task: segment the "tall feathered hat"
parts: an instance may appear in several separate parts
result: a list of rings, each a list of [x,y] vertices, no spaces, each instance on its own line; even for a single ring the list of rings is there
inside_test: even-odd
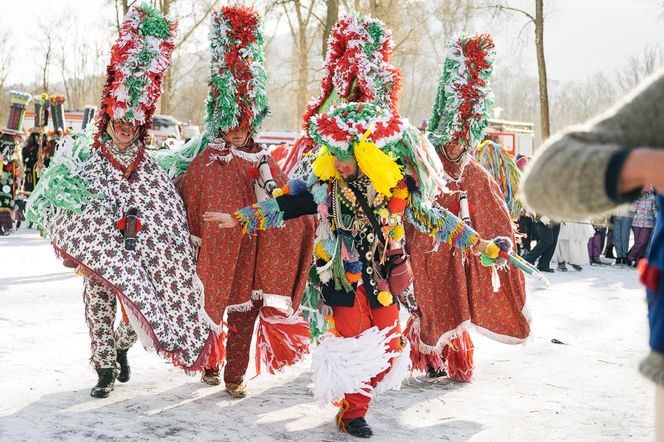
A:
[[[206,103],[206,129],[210,137],[215,137],[235,127],[246,127],[253,133],[257,132],[269,111],[267,96],[267,74],[264,67],[264,40],[260,15],[249,6],[225,6],[212,14],[210,32],[211,58],[208,97]]]
[[[466,35],[462,34],[452,39],[448,47],[448,52],[439,81],[431,118],[428,125],[428,136],[433,145],[439,150],[452,143],[458,143],[467,151],[477,145],[482,139],[484,131],[489,123],[489,109],[495,100],[490,86],[495,56],[494,43],[491,36],[487,34]]]
[[[10,105],[8,121],[6,129],[0,129],[1,132],[11,135],[19,134],[23,134],[23,122],[27,106],[32,97],[30,94],[17,91],[10,91]]]
[[[397,100],[401,85],[400,71],[389,63],[394,45],[391,33],[382,21],[366,16],[346,15],[333,26],[327,45],[327,51],[319,97],[310,99],[303,117],[303,127],[306,134],[309,130],[308,126],[313,116],[326,111],[333,104],[355,102],[374,103],[397,114]],[[315,144],[306,135],[297,141],[285,163],[285,170],[290,173],[305,153],[315,149]]]
[[[146,4],[132,6],[124,17],[117,40],[111,51],[111,60],[107,68],[107,80],[102,96],[97,137],[97,144],[103,138],[108,121],[114,119],[121,119],[140,127],[142,139],[151,125],[156,103],[161,96],[163,75],[171,63],[171,54],[174,48],[175,32],[177,24],[169,20],[157,10]]]
[[[346,103],[331,106],[327,112],[311,117],[308,135],[320,148],[312,165],[313,174],[323,181],[340,177],[334,165],[335,158],[345,161],[354,159],[360,169],[370,180],[375,189],[386,196],[390,196],[392,188],[404,178],[403,169],[407,168],[414,176],[420,189],[429,197],[436,194],[445,184],[436,177],[442,177],[442,166],[430,143],[421,140],[416,129],[390,110],[371,103]]]

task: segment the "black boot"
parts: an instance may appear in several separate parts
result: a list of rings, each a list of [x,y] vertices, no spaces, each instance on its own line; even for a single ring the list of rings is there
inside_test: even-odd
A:
[[[99,369],[96,369],[98,376],[98,381],[95,387],[92,388],[90,395],[96,398],[107,398],[114,389],[114,383],[117,376],[118,370],[115,368],[103,368]]]
[[[117,380],[120,382],[124,383],[130,380],[131,371],[128,362],[127,356],[128,348],[123,350],[117,350],[117,354],[116,359],[120,367],[120,371]]]
[[[436,370],[433,368],[428,368],[427,375],[428,377],[433,379],[447,376],[447,372],[444,368],[440,370]]]
[[[360,417],[348,422],[345,426],[345,432],[353,436],[363,438],[367,438],[372,437],[373,433],[370,427],[364,418],[365,417]]]

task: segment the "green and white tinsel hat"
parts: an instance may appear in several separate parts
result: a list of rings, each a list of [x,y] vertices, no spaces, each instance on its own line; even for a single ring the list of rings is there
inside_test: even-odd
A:
[[[438,84],[437,94],[428,126],[427,136],[438,151],[442,150],[445,146],[458,143],[467,151],[477,145],[482,139],[484,131],[489,124],[489,109],[495,100],[490,85],[495,57],[494,42],[489,34],[478,34],[470,35],[462,34],[452,39],[448,47],[448,52]]]
[[[264,40],[260,16],[253,8],[241,5],[226,6],[212,14],[210,33],[211,56],[208,98],[206,102],[206,133],[211,138],[215,138],[224,132],[236,127],[245,127],[252,133],[256,133],[269,112],[267,94],[267,74],[264,67]]]

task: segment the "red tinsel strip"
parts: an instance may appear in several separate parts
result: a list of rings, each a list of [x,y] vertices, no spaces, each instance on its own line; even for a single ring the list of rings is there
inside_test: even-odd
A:
[[[461,336],[453,339],[446,345],[443,351],[443,356],[447,363],[447,370],[449,377],[453,380],[460,382],[471,382],[474,366],[473,357],[474,349],[474,345],[468,332],[464,330]]]
[[[255,359],[257,375],[261,373],[261,364],[265,364],[269,373],[273,374],[288,365],[292,365],[300,360],[303,356],[309,352],[309,345],[311,338],[311,333],[307,322],[300,312],[289,315],[275,307],[263,306],[260,311],[256,342],[256,352]],[[292,315],[296,315],[298,320],[293,321]]]

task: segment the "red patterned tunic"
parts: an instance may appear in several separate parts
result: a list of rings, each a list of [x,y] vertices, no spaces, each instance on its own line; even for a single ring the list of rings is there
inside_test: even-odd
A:
[[[237,209],[257,203],[251,174],[262,148],[254,145],[236,155],[209,146],[193,160],[186,172],[176,183],[185,204],[190,232],[202,240],[196,269],[205,287],[207,312],[215,322],[222,322],[225,308],[247,303],[261,294],[285,296],[292,300],[292,309],[297,310],[303,294],[312,257],[315,228],[313,218],[306,217],[287,223],[283,229],[264,231],[251,235],[244,235],[239,227],[231,229],[220,229],[216,223],[203,222],[203,214],[208,211],[232,213]],[[273,160],[268,158],[275,180],[279,186],[286,184],[287,178]]]
[[[425,351],[441,350],[450,339],[472,323],[480,333],[504,343],[520,343],[530,334],[529,320],[524,313],[525,295],[524,278],[520,271],[510,266],[499,271],[501,288],[495,293],[492,287],[492,269],[481,265],[479,257],[469,255],[464,257],[460,251],[448,246],[441,245],[438,252],[433,252],[431,238],[409,226],[407,234],[415,279],[414,284],[415,295],[421,315],[421,348]],[[446,171],[453,179],[463,175],[458,181],[450,180],[448,186],[451,192],[440,197],[438,202],[457,215],[459,211],[458,191],[467,191],[472,226],[485,240],[504,235],[514,240],[513,225],[499,186],[486,170],[471,156],[463,169],[441,157]]]

